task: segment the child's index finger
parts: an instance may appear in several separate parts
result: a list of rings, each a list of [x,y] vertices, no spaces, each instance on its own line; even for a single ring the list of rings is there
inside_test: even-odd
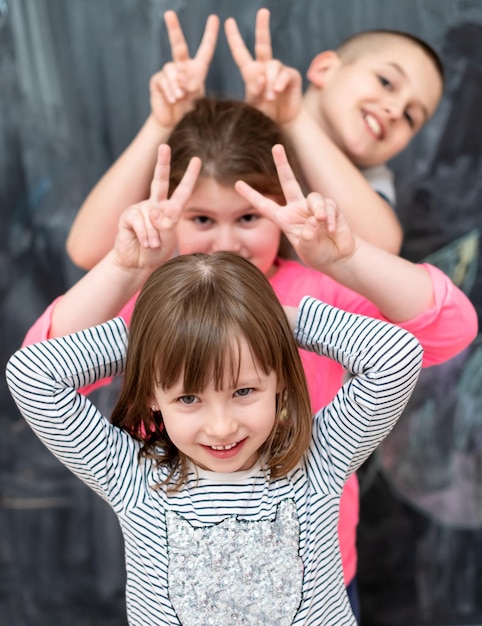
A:
[[[171,153],[169,145],[161,144],[158,149],[158,154],[151,187],[150,199],[155,205],[167,198],[169,186],[170,166],[170,157]]]
[[[213,56],[216,46],[219,28],[219,17],[213,14],[207,19],[203,36],[195,56],[196,59],[207,65],[209,65]]]
[[[170,10],[165,12],[164,17],[171,49],[171,54],[174,62],[182,62],[190,59],[190,53],[177,15],[174,11]]]
[[[191,196],[197,181],[201,168],[202,162],[199,157],[192,157],[181,180],[172,194],[171,199],[178,203],[182,208]]]
[[[228,18],[225,22],[225,35],[234,60],[237,66],[241,68],[254,60],[246,45],[241,35],[236,22],[233,18]]]
[[[270,13],[268,9],[262,8],[257,11],[255,30],[255,57],[257,61],[265,62],[266,61],[272,60],[273,56],[270,32]]]
[[[302,190],[298,182],[288,161],[284,147],[280,143],[272,147],[272,153],[278,176],[285,198],[287,202],[296,201],[304,198]]]
[[[276,223],[276,217],[279,206],[276,202],[266,197],[252,187],[247,183],[241,180],[235,182],[234,187],[237,193],[241,196],[262,215],[266,217],[275,223]]]

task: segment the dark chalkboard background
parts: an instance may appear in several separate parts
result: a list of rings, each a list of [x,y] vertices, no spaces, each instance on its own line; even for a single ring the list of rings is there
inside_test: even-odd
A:
[[[207,14],[217,12],[222,19],[234,14],[247,41],[251,43],[256,10],[263,5],[271,9],[274,55],[305,72],[313,55],[361,29],[380,27],[405,30],[429,41],[440,53],[447,69],[447,90],[435,118],[404,154],[394,160],[399,200],[398,210],[407,235],[403,254],[416,261],[427,257],[451,274],[482,314],[482,276],[478,242],[482,219],[482,135],[480,125],[482,106],[482,0],[273,0],[265,3],[252,0],[0,0],[0,325],[3,334],[0,346],[0,625],[5,626],[125,626],[122,541],[115,518],[106,505],[58,463],[35,438],[18,415],[7,392],[3,372],[7,357],[19,346],[26,331],[48,303],[81,275],[65,256],[64,242],[75,212],[91,187],[133,137],[148,113],[148,79],[170,56],[162,15],[169,7],[177,10],[192,50],[198,44]],[[482,344],[480,340],[452,362],[424,372],[415,396],[394,433],[360,472],[362,495],[359,578],[364,626],[482,624]],[[210,93],[241,98],[242,85],[222,35],[207,82]],[[117,390],[99,391],[96,400],[108,409]]]

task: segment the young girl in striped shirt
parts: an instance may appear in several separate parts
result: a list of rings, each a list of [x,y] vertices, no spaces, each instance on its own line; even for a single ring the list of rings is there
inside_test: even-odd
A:
[[[131,626],[208,626],[354,625],[355,621],[345,589],[337,535],[339,503],[345,481],[369,455],[398,419],[415,385],[422,363],[422,348],[413,335],[389,323],[342,311],[309,296],[303,299],[298,309],[283,308],[265,276],[252,263],[229,251],[210,254],[195,253],[172,258],[151,274],[136,303],[129,333],[121,317],[71,335],[27,346],[13,355],[7,367],[8,384],[20,411],[39,437],[64,464],[111,504],[121,523],[125,544],[128,619]],[[330,404],[311,417],[310,397],[297,345],[339,362],[351,376]],[[101,379],[124,373],[122,393],[110,421],[78,390]],[[316,234],[324,221],[319,201],[303,228],[300,248],[313,255],[317,247]]]

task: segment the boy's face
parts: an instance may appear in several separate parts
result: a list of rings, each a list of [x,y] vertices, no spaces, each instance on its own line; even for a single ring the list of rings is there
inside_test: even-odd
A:
[[[309,80],[319,89],[309,88],[306,101],[307,108],[338,147],[359,167],[368,167],[383,163],[401,152],[434,112],[442,94],[442,81],[432,61],[421,48],[409,41],[399,38],[393,38],[382,46],[366,50],[359,58],[349,63],[343,63],[335,53],[323,53],[315,59],[308,73]]]

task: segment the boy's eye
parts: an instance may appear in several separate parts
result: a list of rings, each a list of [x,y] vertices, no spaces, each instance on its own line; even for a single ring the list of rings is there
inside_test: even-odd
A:
[[[412,129],[415,125],[414,120],[412,116],[409,112],[405,111],[404,114],[404,116],[411,128],[412,126]]]
[[[194,395],[185,395],[179,397],[178,400],[181,404],[187,405],[191,405],[194,404],[199,401],[198,397]]]
[[[234,396],[239,397],[244,397],[248,396],[253,392],[253,388],[242,388],[235,391]]]
[[[378,75],[378,79],[381,85],[385,88],[389,90],[392,88],[392,84],[390,80],[386,79],[384,76],[380,75]]]

